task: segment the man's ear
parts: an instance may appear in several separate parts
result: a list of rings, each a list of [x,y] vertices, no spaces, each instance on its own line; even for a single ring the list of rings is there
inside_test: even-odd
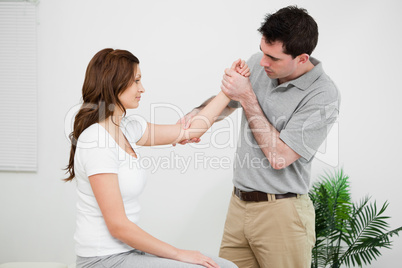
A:
[[[302,64],[306,63],[309,59],[309,55],[305,53],[303,54],[302,54],[296,57],[298,58],[298,63],[300,64]]]

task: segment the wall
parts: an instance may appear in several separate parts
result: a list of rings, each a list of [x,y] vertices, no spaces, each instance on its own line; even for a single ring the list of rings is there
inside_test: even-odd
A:
[[[318,46],[313,55],[322,61],[325,69],[339,87],[342,95],[341,115],[334,134],[335,149],[332,153],[336,162],[323,159],[315,161],[313,171],[314,179],[325,170],[342,167],[350,177],[353,195],[356,200],[368,194],[381,203],[388,199],[390,205],[387,211],[392,229],[402,225],[402,217],[398,205],[402,202],[400,173],[401,129],[398,118],[402,113],[398,83],[402,56],[399,52],[402,42],[400,34],[402,21],[399,11],[402,5],[399,1],[261,1],[145,1],[61,1],[42,0],[38,6],[38,96],[39,100],[38,151],[39,167],[37,173],[0,173],[0,263],[8,261],[53,261],[74,263],[75,183],[63,183],[64,168],[68,160],[69,145],[65,132],[70,112],[79,102],[85,69],[91,57],[99,50],[106,47],[128,49],[140,58],[144,85],[146,90],[137,113],[156,123],[175,123],[181,115],[218,91],[223,70],[239,57],[246,59],[259,49],[260,36],[256,31],[265,15],[291,3],[306,7],[319,24],[320,38]],[[156,148],[144,148],[140,151],[150,161],[159,161],[159,166],[149,162],[149,183],[142,197],[143,209],[141,226],[155,236],[178,247],[199,250],[217,256],[231,188],[232,164],[238,130],[238,112],[229,119],[215,125],[199,145]],[[370,267],[392,267],[401,261],[402,239],[395,236],[393,250],[382,250],[383,256]],[[190,165],[186,169],[181,161],[189,161]]]

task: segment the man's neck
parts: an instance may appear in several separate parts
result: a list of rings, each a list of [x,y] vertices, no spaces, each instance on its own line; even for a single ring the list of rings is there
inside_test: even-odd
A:
[[[315,67],[311,61],[309,60],[298,69],[290,76],[285,78],[279,78],[278,81],[278,85],[282,84],[289,81],[294,80],[298,78],[306,73],[310,71]]]

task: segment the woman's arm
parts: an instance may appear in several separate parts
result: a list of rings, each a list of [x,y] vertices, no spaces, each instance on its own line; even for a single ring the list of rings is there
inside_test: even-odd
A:
[[[129,220],[126,216],[124,206],[119,187],[117,174],[111,174],[98,174],[90,176],[89,180],[96,199],[106,223],[108,229],[112,236],[121,241],[134,248],[160,257],[172,259],[185,262],[203,265],[206,267],[218,267],[218,265],[211,259],[196,251],[184,250],[179,249],[157,239],[143,230],[134,223]]]
[[[166,125],[158,125],[149,123],[144,134],[137,143],[137,145],[146,146],[162,145],[176,143],[180,141],[195,138],[200,138],[212,125],[227,106],[230,100],[223,92],[220,92],[212,101],[195,116],[192,119],[190,128],[186,129],[183,128],[182,124]]]
[[[186,140],[197,139],[201,137],[212,125],[219,117],[226,108],[230,100],[222,91],[218,95],[211,100],[200,112],[192,117],[190,123],[185,121],[183,126],[183,120],[180,124],[170,125],[158,125],[149,123],[144,134],[137,143],[137,145],[146,146],[150,146],[170,144],[174,144]],[[232,63],[231,69],[246,77],[250,77],[250,71],[248,66],[244,60],[239,59]]]

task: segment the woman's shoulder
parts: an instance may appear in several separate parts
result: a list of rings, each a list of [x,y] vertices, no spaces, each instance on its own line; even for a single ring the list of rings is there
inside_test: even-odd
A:
[[[99,128],[101,127],[98,123],[94,123],[85,129],[80,135],[78,139],[78,142],[85,142],[98,141],[100,137],[99,133],[101,132]]]
[[[116,148],[114,139],[110,137],[110,136],[106,129],[98,123],[94,123],[85,129],[81,134],[78,139],[77,143],[78,147],[83,148],[105,147],[109,147],[114,148],[115,146]]]
[[[100,173],[117,173],[119,166],[119,155],[118,146],[102,125],[95,123],[84,130],[79,137],[76,148],[75,158],[77,166],[86,174],[86,177]]]
[[[147,127],[147,121],[142,117],[138,115],[129,115],[131,116],[126,116],[122,119],[120,128],[126,137],[129,141],[129,142],[136,143],[143,135]]]
[[[76,155],[89,155],[94,158],[101,157],[107,155],[107,157],[116,157],[118,154],[118,146],[114,140],[103,126],[97,123],[95,123],[84,130],[79,137],[77,142],[76,151]]]

